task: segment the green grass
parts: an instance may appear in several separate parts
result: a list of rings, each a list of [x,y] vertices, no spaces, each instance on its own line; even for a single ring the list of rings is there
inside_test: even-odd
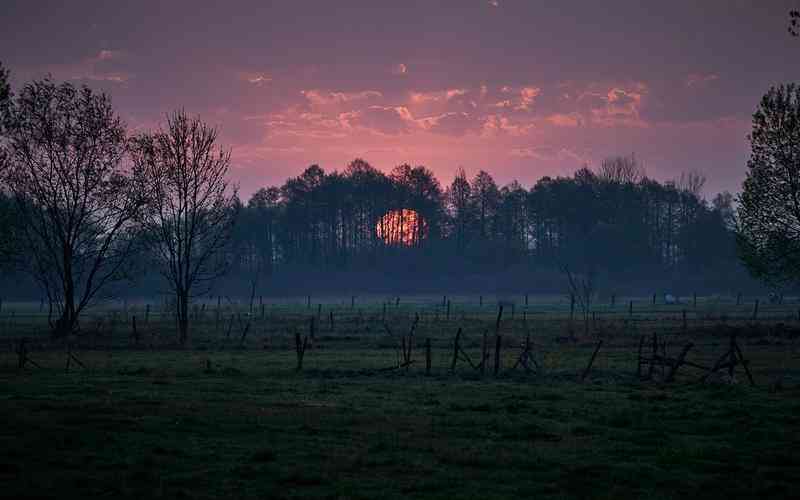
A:
[[[126,329],[118,327],[114,335],[89,339],[75,352],[87,367],[64,372],[65,352],[57,346],[32,344],[31,357],[42,367],[17,371],[14,352],[0,353],[0,481],[4,497],[323,498],[709,498],[794,497],[800,484],[800,357],[795,351],[793,330],[739,323],[725,328],[692,330],[684,334],[667,325],[661,333],[672,356],[690,339],[696,344],[688,359],[709,365],[726,349],[728,332],[735,326],[758,385],[751,388],[740,370],[734,383],[697,384],[698,371],[683,367],[675,383],[640,382],[635,378],[638,337],[648,332],[610,323],[600,332],[605,342],[586,381],[579,378],[596,341],[594,337],[563,343],[564,332],[535,322],[504,325],[503,367],[513,365],[523,333],[532,332],[542,373],[509,372],[482,377],[462,363],[454,373],[449,372],[453,328],[463,321],[466,349],[478,359],[482,330],[494,327],[491,309],[482,316],[421,321],[418,336],[433,338],[433,373],[425,377],[420,343],[409,371],[377,371],[396,363],[395,340],[379,329],[378,306],[345,320],[346,305],[336,311],[344,318],[334,331],[318,330],[318,341],[306,355],[304,372],[296,373],[291,329],[306,330],[307,312],[301,306],[287,306],[255,327],[243,346],[219,333],[211,317],[197,329],[192,349],[168,349],[165,333],[153,348],[130,348]],[[406,331],[410,318],[398,315],[391,322],[395,335]],[[140,327],[150,336],[160,327],[155,323]]]

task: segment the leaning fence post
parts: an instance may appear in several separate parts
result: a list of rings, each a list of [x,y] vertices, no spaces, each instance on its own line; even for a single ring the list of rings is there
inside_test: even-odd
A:
[[[666,382],[670,382],[674,380],[675,375],[678,369],[684,362],[686,356],[688,352],[693,346],[693,345],[690,341],[683,349],[679,356],[671,367],[669,372],[665,380]]]
[[[593,352],[592,356],[590,358],[589,362],[587,366],[582,374],[581,378],[582,382],[585,379],[589,372],[592,366],[598,352],[603,342],[602,340],[599,340],[597,345]]]
[[[460,348],[460,338],[462,331],[460,327],[456,334],[454,341],[454,348],[452,361],[451,366],[451,371],[455,370],[456,365]]]

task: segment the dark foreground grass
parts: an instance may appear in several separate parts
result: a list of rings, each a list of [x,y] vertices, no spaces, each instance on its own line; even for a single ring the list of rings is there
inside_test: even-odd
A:
[[[778,390],[741,384],[693,384],[688,379],[666,386],[620,377],[600,360],[595,374],[584,384],[568,372],[479,378],[466,370],[455,376],[438,369],[430,378],[416,371],[375,373],[358,367],[384,366],[389,352],[343,349],[325,354],[338,363],[313,365],[301,375],[293,371],[289,352],[267,359],[263,352],[150,352],[80,353],[90,369],[63,373],[63,353],[39,353],[40,369],[17,373],[9,356],[0,377],[0,480],[4,498],[162,497],[167,498],[472,498],[763,498],[796,497],[800,487],[800,392],[794,385]]]

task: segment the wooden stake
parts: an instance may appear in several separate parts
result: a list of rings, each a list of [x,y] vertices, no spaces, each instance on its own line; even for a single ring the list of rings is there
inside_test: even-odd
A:
[[[480,371],[482,375],[485,374],[485,367],[488,360],[488,331],[484,330],[482,341],[482,353],[480,367]]]
[[[431,340],[430,338],[426,338],[425,348],[426,350],[426,376],[430,376],[431,370]]]
[[[456,364],[458,360],[458,357],[460,349],[460,337],[463,329],[459,327],[455,336],[454,341],[454,348],[452,361],[451,366],[451,372],[455,370]]]
[[[598,352],[603,342],[602,340],[599,340],[597,345],[592,354],[586,368],[583,372],[581,378],[582,382],[586,378],[592,366]]]
[[[500,367],[500,363],[501,343],[502,339],[501,335],[497,334],[496,337],[494,357],[494,367],[493,371],[494,375],[498,374]]]
[[[640,338],[640,341],[638,351],[637,379],[641,379],[642,375],[642,371],[643,361],[642,356],[643,346],[645,341],[645,337],[643,334]]]
[[[668,374],[665,380],[667,382],[671,382],[673,381],[678,369],[684,362],[686,356],[688,352],[693,346],[693,345],[690,341],[683,349],[678,357],[672,365]]]
[[[756,299],[754,305],[754,307],[752,315],[752,320],[755,321],[756,321],[758,317],[759,307],[759,299]]]

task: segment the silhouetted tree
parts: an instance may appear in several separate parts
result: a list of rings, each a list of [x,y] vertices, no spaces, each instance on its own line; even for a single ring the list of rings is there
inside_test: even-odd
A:
[[[8,162],[5,155],[5,148],[0,147],[0,266],[7,264],[10,260],[11,256],[14,252],[15,242],[19,239],[14,233],[14,225],[16,219],[14,215],[11,200],[7,195],[6,191],[7,189],[2,181],[2,174],[6,167]],[[2,140],[4,127],[3,124],[6,113],[11,97],[11,90],[9,80],[9,74],[0,61],[0,140]]]
[[[452,225],[452,235],[455,239],[455,244],[458,254],[462,255],[466,246],[469,232],[473,225],[474,215],[474,209],[471,198],[471,187],[465,173],[463,168],[459,168],[453,181],[446,191],[445,196],[447,208]]]
[[[791,10],[789,13],[789,25],[788,30],[791,35],[795,37],[800,36],[800,11],[796,10]]]
[[[189,339],[189,305],[194,297],[207,294],[213,281],[222,275],[230,263],[223,251],[230,240],[238,205],[236,189],[231,187],[227,178],[230,162],[230,153],[217,146],[217,131],[196,118],[189,118],[183,110],[168,116],[167,129],[138,136],[134,141],[134,161],[150,182],[150,201],[141,218],[148,244],[160,270],[175,295],[179,341],[183,346]]]
[[[751,150],[747,175],[739,202],[737,237],[741,256],[745,264],[754,275],[770,283],[795,282],[800,278],[800,86],[789,84],[770,89],[763,97],[753,117],[753,128],[750,136]]]
[[[125,128],[114,112],[108,98],[85,87],[79,89],[67,83],[58,85],[48,79],[29,83],[9,104],[4,117],[6,166],[3,178],[15,201],[15,215],[18,219],[19,244],[23,246],[24,264],[42,287],[59,317],[51,325],[55,335],[67,335],[78,329],[79,316],[107,285],[124,277],[135,239],[135,220],[146,200],[141,177],[136,169],[128,170],[123,165],[126,148]]]

